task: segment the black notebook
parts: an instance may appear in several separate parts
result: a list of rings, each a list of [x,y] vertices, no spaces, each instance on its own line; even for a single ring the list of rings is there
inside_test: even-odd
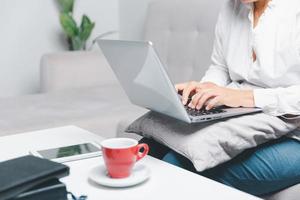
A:
[[[57,179],[53,179],[53,180],[48,181],[37,186],[36,186],[28,191],[24,192],[11,200],[67,200],[67,193],[66,186]]]
[[[23,156],[25,157],[18,158],[0,163],[0,200],[4,200],[9,199],[15,197],[24,192],[40,184],[48,181],[53,179],[57,179],[69,175],[69,168],[65,165],[54,162],[44,159],[32,156]]]

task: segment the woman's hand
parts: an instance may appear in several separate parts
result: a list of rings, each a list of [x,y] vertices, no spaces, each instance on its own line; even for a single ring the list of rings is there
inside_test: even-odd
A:
[[[191,81],[191,82],[176,84],[175,87],[177,91],[178,92],[182,92],[182,101],[184,105],[186,105],[189,99],[189,97],[191,97],[195,94],[201,91],[201,90],[213,88],[217,86],[217,85],[211,82],[206,82],[202,83],[194,81]]]
[[[212,109],[212,108],[217,106],[224,105],[231,107],[254,107],[254,102],[253,91],[251,90],[243,90],[231,89],[223,87],[222,87],[217,86],[206,89],[202,89],[200,90],[193,96],[191,101],[188,106],[192,108],[200,109],[204,107],[208,110]]]

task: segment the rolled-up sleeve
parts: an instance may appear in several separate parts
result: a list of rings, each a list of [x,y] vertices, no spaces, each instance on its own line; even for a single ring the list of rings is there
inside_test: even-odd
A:
[[[269,114],[275,116],[281,116],[289,114],[290,115],[300,116],[300,85],[297,85],[286,88],[266,89],[257,89],[253,90],[254,96],[255,106],[263,109],[263,111],[267,114]]]
[[[223,16],[225,12],[221,12],[219,16],[215,31],[215,38],[212,55],[211,57],[212,63],[201,80],[201,82],[212,82],[220,86],[224,86],[228,85],[231,81],[229,76],[228,67],[227,67],[225,59],[224,60],[223,43],[222,38],[226,38],[224,36],[224,27],[225,23],[224,21],[225,17]]]

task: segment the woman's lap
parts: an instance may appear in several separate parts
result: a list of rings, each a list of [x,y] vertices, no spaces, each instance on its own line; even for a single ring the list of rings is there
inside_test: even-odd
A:
[[[277,191],[285,188],[300,182],[300,142],[289,138],[283,137],[283,138],[270,142],[253,149],[247,150],[232,160],[216,167],[199,173],[202,175],[217,181],[244,191],[256,195],[263,195]],[[196,171],[193,165],[188,159],[164,146],[157,143],[152,140],[145,139],[142,141],[147,143],[151,142],[150,147],[156,150],[151,152],[151,155],[170,163],[196,173]]]

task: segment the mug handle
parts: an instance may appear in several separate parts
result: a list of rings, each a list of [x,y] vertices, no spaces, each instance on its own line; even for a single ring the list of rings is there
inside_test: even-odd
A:
[[[139,144],[137,146],[137,152],[136,156],[137,154],[137,160],[135,161],[138,161],[147,155],[149,151],[149,146],[147,144],[143,143]],[[144,148],[144,151],[142,152],[139,151],[143,148]]]

